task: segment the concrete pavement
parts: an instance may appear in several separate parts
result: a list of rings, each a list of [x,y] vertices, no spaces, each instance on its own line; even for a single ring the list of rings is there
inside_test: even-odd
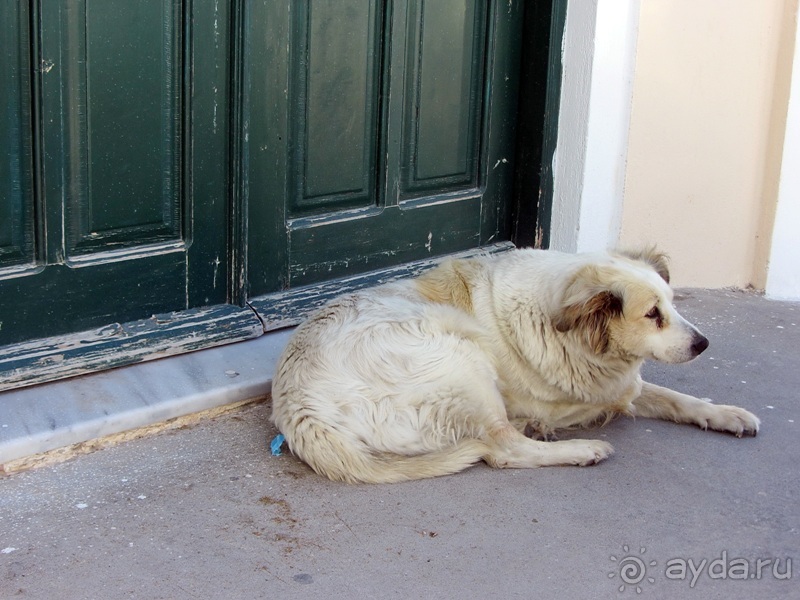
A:
[[[482,464],[455,476],[388,486],[350,486],[321,479],[292,456],[270,457],[267,445],[275,433],[268,422],[269,404],[262,403],[181,429],[143,438],[72,460],[0,479],[0,598],[60,599],[417,598],[795,598],[800,597],[800,356],[800,304],[776,302],[745,292],[684,290],[677,299],[678,308],[711,338],[711,348],[697,360],[685,366],[646,365],[645,379],[693,394],[749,408],[762,419],[762,432],[755,438],[740,438],[647,419],[616,421],[602,429],[578,432],[572,437],[599,437],[613,443],[617,454],[595,467],[497,471]]]

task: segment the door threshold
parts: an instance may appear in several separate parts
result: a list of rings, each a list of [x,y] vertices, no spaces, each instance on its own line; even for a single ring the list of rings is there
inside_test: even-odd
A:
[[[275,366],[292,330],[287,329],[269,333],[254,339],[101,372],[0,393],[0,473],[11,473],[42,462],[59,461],[81,452],[79,446],[88,442],[155,425],[201,412],[264,398],[269,394]],[[59,450],[60,456],[47,456]]]

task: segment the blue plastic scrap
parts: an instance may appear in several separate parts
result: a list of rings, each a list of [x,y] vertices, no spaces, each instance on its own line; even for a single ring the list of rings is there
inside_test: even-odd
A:
[[[285,440],[285,436],[282,434],[278,434],[270,443],[271,452],[272,456],[281,456],[281,447]]]

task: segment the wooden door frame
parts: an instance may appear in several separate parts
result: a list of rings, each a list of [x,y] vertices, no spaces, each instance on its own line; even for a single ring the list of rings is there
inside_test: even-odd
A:
[[[554,185],[553,158],[556,150],[562,77],[562,44],[566,22],[568,0],[526,0],[525,5],[519,107],[517,119],[517,146],[512,221],[512,240],[517,247],[549,248]]]
[[[335,280],[248,302],[242,278],[247,271],[246,255],[236,250],[247,235],[245,213],[246,199],[240,179],[245,158],[240,151],[246,124],[246,114],[234,109],[229,116],[233,135],[229,176],[231,217],[229,232],[232,250],[228,267],[229,304],[180,311],[123,324],[116,323],[94,330],[0,347],[0,390],[11,389],[257,337],[269,330],[295,325],[312,309],[337,294],[416,274],[434,265],[437,259],[416,262],[374,272]],[[558,109],[561,85],[561,47],[566,19],[567,0],[525,0],[521,73],[525,84],[521,89],[517,115],[518,133],[512,209],[512,242],[517,245],[547,247],[553,184],[552,161],[558,129]],[[245,1],[239,0],[233,3],[231,97],[236,105],[245,84],[243,35]],[[489,248],[491,252],[504,251],[514,246],[507,241]]]

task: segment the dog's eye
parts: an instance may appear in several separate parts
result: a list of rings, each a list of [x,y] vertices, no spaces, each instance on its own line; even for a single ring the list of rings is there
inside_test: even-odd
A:
[[[656,321],[658,328],[662,327],[663,323],[663,318],[660,310],[658,306],[654,306],[645,316],[647,318]]]

